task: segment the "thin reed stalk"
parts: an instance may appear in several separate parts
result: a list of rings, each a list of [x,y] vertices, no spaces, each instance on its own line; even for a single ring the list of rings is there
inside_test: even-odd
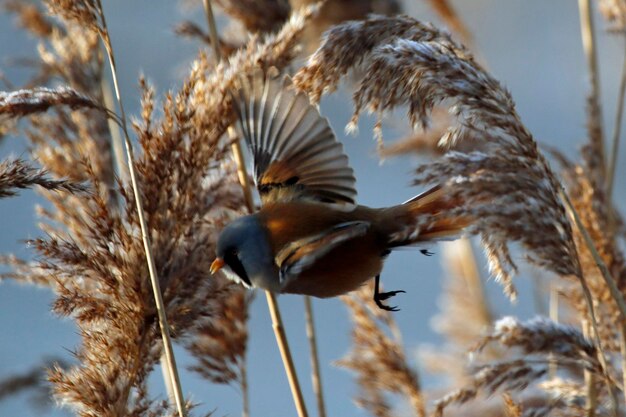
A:
[[[481,309],[481,315],[485,322],[493,322],[493,315],[491,312],[489,302],[487,298],[477,263],[475,254],[469,238],[463,237],[456,242],[457,249],[460,251],[458,258],[463,272],[462,277],[466,282],[468,290],[476,300]]]
[[[250,415],[249,387],[248,382],[247,369],[245,365],[241,369],[241,378],[242,400],[242,417],[249,417]]]
[[[620,83],[619,91],[617,101],[615,121],[613,132],[611,153],[607,170],[606,179],[607,183],[606,188],[607,197],[606,201],[609,206],[608,216],[609,214],[609,227],[614,227],[614,217],[612,207],[614,183],[616,169],[619,151],[619,144],[621,132],[624,104],[624,100],[626,93],[626,34],[623,38],[625,48],[624,53]],[[622,323],[621,330],[619,331],[621,360],[623,390],[624,398],[624,403],[626,406],[626,319]]]
[[[597,406],[597,393],[595,385],[595,378],[593,374],[590,370],[585,368],[584,371],[584,377],[585,385],[587,393],[585,406],[588,417],[595,417],[595,410]],[[583,334],[588,339],[590,335],[589,324],[587,320],[583,319],[581,323]]]
[[[286,372],[297,412],[299,417],[307,417],[308,415],[306,407],[291,354],[282,322],[280,311],[276,302],[276,299],[273,293],[269,291],[265,291],[267,301],[277,342]]]
[[[562,188],[560,192],[561,197],[581,234],[594,260],[600,271],[603,278],[607,285],[612,297],[616,303],[620,312],[621,319],[623,323],[626,323],[626,303],[623,296],[618,288],[609,271],[606,265],[599,254],[592,239],[587,230],[584,226],[569,197]]]
[[[559,324],[559,293],[555,284],[552,282],[550,283],[549,306],[549,316],[552,321]],[[549,374],[550,378],[554,378],[556,376],[558,368],[558,362],[554,359],[554,355],[552,353],[549,355],[550,363],[549,370]]]
[[[109,129],[111,137],[111,144],[113,153],[115,157],[117,168],[117,174],[122,182],[126,183],[130,180],[128,168],[125,161],[122,139],[119,128],[121,127],[112,119],[107,119]],[[102,94],[104,105],[109,111],[114,112],[115,108],[114,100],[112,90],[110,85],[106,79],[102,78],[101,84]]]
[[[297,375],[282,322],[282,318],[274,294],[269,291],[265,291],[268,307],[272,321],[272,324],[279,349],[294,401],[299,417],[307,417],[308,415]],[[255,211],[252,196],[251,186],[245,164],[240,142],[233,127],[231,125],[228,129],[229,138],[232,140],[232,150],[234,158],[236,162],[238,175],[244,194],[247,210],[251,213]],[[221,59],[221,52],[219,46],[219,42],[215,20],[210,0],[203,0],[211,37],[211,42],[214,49],[214,54],[218,63]]]
[[[619,91],[617,101],[617,106],[615,119],[615,123],[613,131],[611,152],[608,169],[607,170],[607,200],[608,204],[612,204],[612,196],[614,185],[614,180],[618,155],[624,105],[624,100],[626,93],[626,34],[623,39],[625,49],[624,54],[621,77]]]
[[[622,368],[622,381],[623,387],[622,392],[624,396],[624,403],[626,407],[626,329],[623,325],[620,335],[620,348]]]
[[[143,204],[136,175],[133,148],[128,132],[126,117],[118,83],[116,65],[112,46],[107,27],[104,13],[102,7],[101,0],[97,0],[98,10],[102,25],[100,35],[106,50],[111,70],[114,89],[120,112],[121,123],[127,155],[128,168],[141,230],[142,239],[157,311],[167,365],[167,372],[171,377],[177,410],[180,417],[185,417],[184,400],[181,385],[173,349],[163,300],[151,245],[147,223],[144,214]]]
[[[326,412],[324,400],[320,367],[317,345],[313,311],[311,297],[307,296],[304,296],[306,330],[311,358],[312,375],[311,375],[314,394],[316,396],[318,412],[319,417],[326,417]]]
[[[574,221],[601,272],[601,274],[609,287],[612,295],[618,305],[620,312],[622,323],[626,323],[626,305],[621,294],[614,283],[606,266],[595,248],[594,243],[576,211],[571,201],[563,189],[560,189],[560,195],[570,216]],[[614,415],[617,415],[619,408],[616,396],[612,389],[612,380],[608,372],[608,366],[602,341],[601,340],[597,321],[593,303],[593,297],[584,277],[582,273],[577,277],[581,285],[582,292],[589,311],[595,342],[599,348],[598,357],[607,386],[608,394],[611,399]]]
[[[599,170],[593,174],[604,174],[605,159],[604,144],[602,111],[600,101],[600,86],[596,42],[591,5],[591,0],[579,0],[579,7],[581,31],[582,41],[587,63],[591,88],[589,96],[589,124],[591,136],[591,145],[598,160],[594,162],[600,166],[593,166]]]

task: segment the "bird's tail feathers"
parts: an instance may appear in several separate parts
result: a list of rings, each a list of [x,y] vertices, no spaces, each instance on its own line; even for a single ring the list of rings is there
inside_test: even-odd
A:
[[[391,245],[398,246],[417,245],[428,242],[457,239],[465,229],[472,224],[472,219],[467,216],[455,215],[450,214],[454,209],[461,206],[464,202],[449,197],[441,186],[438,185],[393,208],[390,214],[401,218],[402,227],[391,235]]]

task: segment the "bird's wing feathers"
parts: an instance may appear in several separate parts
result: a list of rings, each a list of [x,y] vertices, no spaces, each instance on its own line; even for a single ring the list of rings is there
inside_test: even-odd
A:
[[[256,183],[263,202],[287,201],[297,199],[305,199],[313,201],[337,204],[355,204],[356,195],[354,174],[341,145],[336,139],[327,121],[310,102],[306,94],[296,92],[288,76],[281,77],[276,71],[258,72],[251,77],[241,77],[239,86],[234,94],[235,108],[238,115],[241,132],[253,156]]]
[[[280,281],[282,285],[293,277],[298,275],[324,256],[341,244],[351,239],[366,235],[371,223],[364,221],[352,221],[338,224],[329,229],[325,230],[318,234],[294,241],[288,244],[277,253],[275,259],[280,271]]]

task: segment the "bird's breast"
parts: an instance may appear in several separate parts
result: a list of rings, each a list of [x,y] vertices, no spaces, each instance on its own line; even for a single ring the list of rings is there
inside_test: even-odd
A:
[[[381,256],[386,248],[385,240],[376,226],[375,210],[360,206],[350,211],[335,210],[325,204],[290,202],[265,206],[258,214],[265,226],[275,254],[286,245],[298,240],[322,233],[342,223],[357,221],[372,222],[371,226],[364,235],[356,237],[338,245],[318,259],[310,266],[284,283],[281,292],[303,294],[319,297],[329,297],[344,294],[357,288],[364,282],[381,272],[383,261]]]

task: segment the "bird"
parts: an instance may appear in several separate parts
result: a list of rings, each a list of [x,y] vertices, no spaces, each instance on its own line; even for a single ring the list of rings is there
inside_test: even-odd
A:
[[[457,237],[470,223],[469,219],[444,217],[444,212],[460,203],[446,197],[444,190],[439,184],[401,204],[380,208],[372,208],[356,204],[356,179],[342,145],[336,138],[328,122],[304,92],[297,91],[289,76],[281,74],[274,68],[269,70],[257,70],[251,75],[241,77],[230,92],[239,130],[253,160],[254,179],[262,204],[257,212],[236,218],[222,230],[217,240],[216,257],[209,268],[212,274],[222,271],[226,277],[247,287],[261,288],[276,293],[302,294],[322,298],[338,296],[356,289],[371,279],[375,279],[373,300],[380,309],[397,312],[397,307],[389,306],[382,302],[404,291],[380,292],[380,279],[385,259],[397,248],[422,245]],[[432,255],[425,249],[421,249],[423,254]]]

